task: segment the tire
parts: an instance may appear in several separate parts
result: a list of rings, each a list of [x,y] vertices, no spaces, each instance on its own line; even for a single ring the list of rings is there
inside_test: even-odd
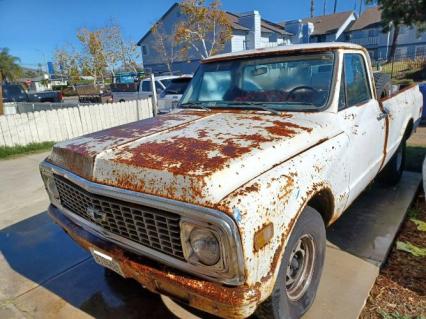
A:
[[[391,186],[395,185],[400,181],[403,171],[405,167],[406,151],[406,140],[404,136],[395,153],[380,173],[378,177],[378,181],[385,185]]]
[[[377,100],[385,97],[388,96],[391,88],[391,78],[389,74],[382,73],[380,72],[377,72],[373,73],[375,83]]]
[[[324,223],[320,214],[314,209],[310,207],[306,207],[299,218],[291,234],[285,249],[275,285],[271,296],[260,305],[256,311],[255,316],[260,319],[296,319],[301,317],[311,306],[315,298],[322,272],[325,256],[326,236]],[[298,259],[300,262],[300,251],[294,251],[298,246],[305,249],[305,262],[302,263],[301,273],[289,267],[290,262],[293,261],[293,268]],[[292,283],[288,274],[292,274],[297,280]],[[302,275],[305,271],[302,269],[306,269],[305,276]],[[298,277],[306,279],[304,280],[297,279]],[[302,242],[300,246],[298,244]]]

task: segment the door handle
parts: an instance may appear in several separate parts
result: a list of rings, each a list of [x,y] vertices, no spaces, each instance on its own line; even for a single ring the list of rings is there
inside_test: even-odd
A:
[[[377,117],[377,121],[378,119],[379,121],[384,119],[388,117],[389,115],[390,114],[386,111],[383,111],[385,112],[381,112]]]

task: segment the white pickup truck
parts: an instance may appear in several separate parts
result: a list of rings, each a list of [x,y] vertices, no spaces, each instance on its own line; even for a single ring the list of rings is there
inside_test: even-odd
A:
[[[147,98],[152,96],[152,89],[151,78],[145,78],[139,82],[126,84],[112,84],[111,89],[113,102],[122,102],[134,100]],[[174,79],[178,79],[186,76],[176,75],[163,75],[161,76],[155,76],[155,82],[156,90],[157,94],[161,94],[166,88],[170,83],[170,81]]]
[[[258,316],[272,318],[300,318],[313,303],[323,267],[326,240],[325,227],[333,223],[375,178],[390,184],[398,182],[404,166],[406,140],[418,123],[422,107],[422,99],[418,86],[409,86],[387,97],[387,92],[378,92],[385,97],[378,100],[368,54],[363,47],[346,43],[322,43],[316,44],[286,46],[213,56],[203,61],[181,100],[180,111],[102,131],[56,144],[51,154],[41,165],[41,173],[51,200],[49,214],[76,241],[91,252],[97,262],[127,278],[134,278],[146,288],[215,315],[227,318],[245,318],[256,312]]]

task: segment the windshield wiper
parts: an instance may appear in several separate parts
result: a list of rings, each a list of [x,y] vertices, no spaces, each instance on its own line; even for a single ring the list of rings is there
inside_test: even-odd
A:
[[[165,93],[168,94],[179,94],[179,91],[178,90],[168,89],[169,90],[166,89]]]
[[[243,106],[248,106],[249,109],[257,109],[267,111],[276,115],[280,115],[282,111],[277,110],[269,107],[264,104],[266,103],[247,102],[231,102],[233,103],[228,103],[225,105],[230,106],[236,106],[234,105]]]
[[[211,109],[205,106],[204,103],[205,102],[195,101],[194,102],[190,102],[184,103],[179,105],[179,107],[186,108],[196,108],[203,109],[207,111],[211,111]]]

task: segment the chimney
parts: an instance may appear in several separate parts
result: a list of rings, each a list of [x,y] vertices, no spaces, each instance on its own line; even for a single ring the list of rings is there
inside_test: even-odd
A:
[[[314,30],[314,26],[313,23],[309,22],[305,23],[301,20],[299,19],[300,20],[295,20],[289,21],[285,23],[285,30],[293,34],[291,41],[294,44],[305,43],[309,43],[310,36]]]
[[[254,11],[247,12],[239,14],[239,24],[249,29],[249,33],[247,37],[246,49],[255,49],[261,47],[261,17],[258,11],[254,10]]]

